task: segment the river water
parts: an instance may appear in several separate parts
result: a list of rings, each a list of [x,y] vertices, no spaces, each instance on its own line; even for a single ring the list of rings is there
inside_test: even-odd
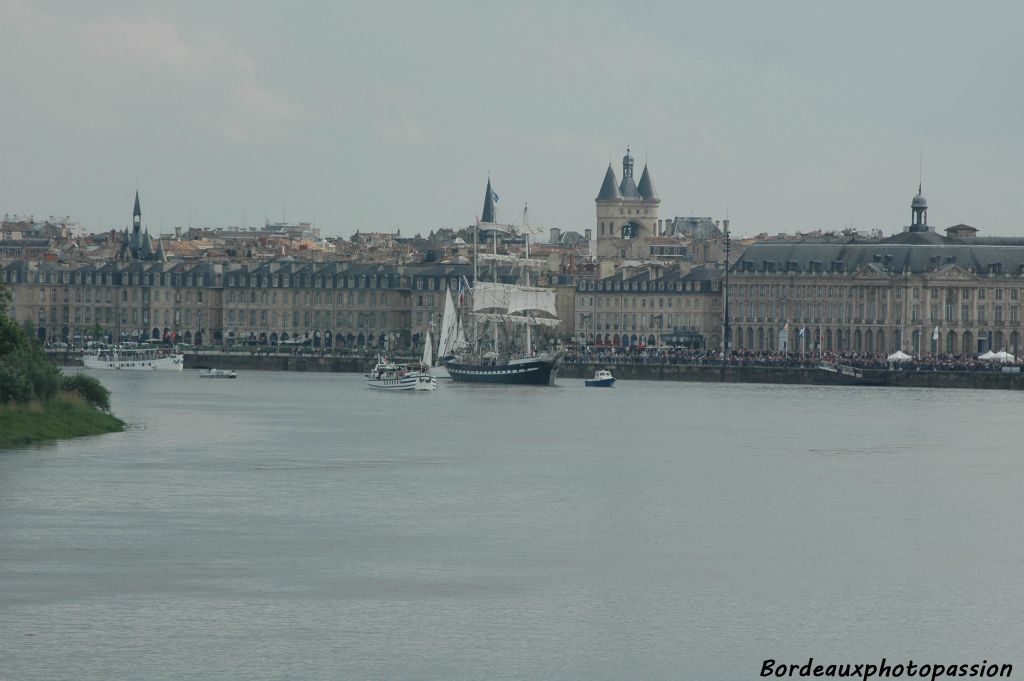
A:
[[[763,659],[878,663],[882,657],[960,664],[987,660],[1024,664],[1024,475],[1020,421],[1024,396],[1014,392],[626,382],[602,391],[565,378],[554,388],[506,388],[443,383],[433,394],[381,394],[366,388],[358,375],[241,372],[235,381],[203,380],[190,370],[179,374],[97,373],[113,392],[114,411],[132,426],[128,432],[0,453],[0,679],[439,679],[756,679]]]

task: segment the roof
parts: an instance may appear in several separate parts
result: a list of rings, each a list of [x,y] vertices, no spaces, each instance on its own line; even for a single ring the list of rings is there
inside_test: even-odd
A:
[[[610,163],[606,173],[599,193],[595,200],[598,201],[620,201],[622,197],[617,184],[617,179]]]
[[[639,193],[645,201],[660,202],[660,198],[659,198],[651,180],[647,165],[645,164],[638,187]]]
[[[623,178],[620,184],[619,189],[623,200],[630,201],[639,201],[643,199],[632,177],[630,176]]]

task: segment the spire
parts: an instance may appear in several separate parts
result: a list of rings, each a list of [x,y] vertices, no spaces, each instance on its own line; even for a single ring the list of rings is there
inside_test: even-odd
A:
[[[139,194],[137,189],[135,196],[133,216],[141,218],[141,210]]]
[[[618,183],[611,164],[610,162],[598,195],[595,200],[598,201],[620,201],[622,196],[618,188]]]
[[[489,176],[488,178],[484,204],[481,219],[482,222],[491,223],[495,223],[495,202],[498,198],[496,194],[492,189]]]
[[[638,186],[638,192],[644,200],[654,203],[661,203],[659,198],[651,180],[647,165],[645,164]]]
[[[157,244],[156,255],[155,257],[157,261],[162,262],[166,262],[167,259],[164,250],[162,246],[162,241],[157,240]]]
[[[134,206],[132,223],[133,227],[132,231],[133,237],[133,247],[138,245],[139,234],[141,226],[141,209],[138,190],[136,192]]]

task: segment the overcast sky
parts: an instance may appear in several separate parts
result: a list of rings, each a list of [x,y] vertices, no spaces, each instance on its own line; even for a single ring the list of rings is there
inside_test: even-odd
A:
[[[177,225],[261,225],[265,219],[314,222],[326,236],[399,228],[406,234],[471,224],[480,213],[488,170],[499,197],[499,219],[518,222],[527,201],[533,225],[581,230],[594,225],[594,200],[610,159],[619,177],[625,146],[632,145],[640,170],[646,158],[662,202],[662,215],[730,216],[737,234],[851,226],[896,231],[908,223],[922,155],[930,222],[941,228],[964,221],[991,235],[1024,234],[1020,202],[1024,148],[1024,4],[948,2],[535,2],[122,2],[0,2],[0,213],[70,216],[91,231],[129,224],[135,186],[141,189],[144,224],[157,233]]]

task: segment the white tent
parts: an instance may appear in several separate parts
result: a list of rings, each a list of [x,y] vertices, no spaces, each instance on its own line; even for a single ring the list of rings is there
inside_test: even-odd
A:
[[[898,350],[887,357],[887,361],[892,362],[900,362],[907,361],[911,360],[911,356],[908,355],[899,350]]]
[[[1002,350],[996,353],[995,353],[993,358],[1001,362],[1014,362],[1016,358],[1011,354],[1004,350]]]
[[[978,356],[978,360],[991,360],[996,358],[996,354],[990,350]]]

